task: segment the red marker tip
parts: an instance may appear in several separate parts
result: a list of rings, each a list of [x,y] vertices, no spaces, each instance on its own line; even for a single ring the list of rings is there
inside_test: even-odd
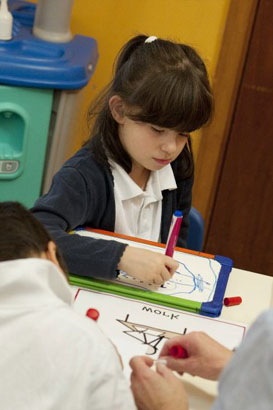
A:
[[[97,309],[91,308],[87,310],[86,315],[88,317],[94,320],[95,321],[97,321],[99,317],[99,311]]]
[[[233,306],[238,305],[242,303],[242,298],[238,296],[236,297],[225,297],[224,300],[224,305],[227,306]]]
[[[188,354],[186,349],[179,345],[174,345],[170,348],[169,353],[169,355],[175,358],[179,358],[183,359],[188,357]]]

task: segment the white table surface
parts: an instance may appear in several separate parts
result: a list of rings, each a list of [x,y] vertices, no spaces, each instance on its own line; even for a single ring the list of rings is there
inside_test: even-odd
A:
[[[249,326],[253,323],[259,314],[273,305],[273,277],[233,268],[226,288],[225,296],[229,297],[238,296],[242,297],[242,305],[227,307],[223,306],[222,312],[220,317],[230,321],[243,323]],[[206,410],[211,409],[214,400],[217,393],[217,382],[210,381],[184,374],[183,378],[186,389],[189,395],[190,410]]]

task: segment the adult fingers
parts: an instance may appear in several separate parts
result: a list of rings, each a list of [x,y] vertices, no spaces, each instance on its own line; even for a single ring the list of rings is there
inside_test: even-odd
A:
[[[164,357],[164,358],[166,361],[166,366],[173,371],[175,371],[179,373],[179,374],[183,374],[185,372],[191,373],[191,367],[190,365],[191,361],[190,357],[189,359],[176,359],[169,356],[168,357]]]
[[[162,350],[160,352],[159,357],[166,356],[170,355],[169,354],[170,348],[175,345],[181,345],[181,346],[186,348],[185,343],[186,345],[187,339],[187,335],[180,335],[182,336],[177,336],[170,339],[166,341],[166,342],[163,346]]]
[[[156,369],[157,373],[158,373],[162,376],[167,379],[173,379],[171,378],[175,377],[172,372],[166,365],[159,362],[156,365]]]
[[[129,364],[135,374],[142,373],[153,365],[154,361],[150,358],[146,356],[135,356],[130,360]]]

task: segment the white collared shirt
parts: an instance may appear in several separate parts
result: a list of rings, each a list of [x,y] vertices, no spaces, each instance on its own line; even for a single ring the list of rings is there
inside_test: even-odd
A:
[[[1,409],[6,410],[58,410],[136,410],[128,382],[124,376],[114,347],[102,332],[97,323],[73,310],[73,296],[69,285],[53,263],[43,259],[28,258],[0,263],[0,372],[1,376],[0,387]]]
[[[111,162],[112,173],[114,180],[114,193],[116,210],[115,227],[115,232],[118,233],[141,238],[157,242],[160,240],[161,217],[162,211],[162,191],[167,189],[172,190],[177,188],[175,178],[170,164],[160,170],[151,172],[145,192],[135,183],[124,169],[118,164]]]

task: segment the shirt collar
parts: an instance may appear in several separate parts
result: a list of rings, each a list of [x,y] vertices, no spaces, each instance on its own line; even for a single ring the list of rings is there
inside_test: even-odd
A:
[[[147,184],[146,191],[144,191],[132,180],[127,172],[118,164],[112,161],[111,161],[110,165],[111,165],[113,177],[114,177],[115,189],[117,189],[121,200],[126,200],[134,198],[141,195],[145,195],[145,193],[153,193],[157,199],[162,199],[162,191],[167,189],[172,190],[177,188],[177,186],[171,165],[169,164],[163,168],[157,171],[152,171]]]
[[[46,305],[50,302],[54,302],[58,304],[67,304],[71,305],[73,302],[73,294],[64,276],[52,262],[38,258],[27,258],[9,261],[0,262],[0,308],[4,306],[20,305],[24,309],[36,306]]]

